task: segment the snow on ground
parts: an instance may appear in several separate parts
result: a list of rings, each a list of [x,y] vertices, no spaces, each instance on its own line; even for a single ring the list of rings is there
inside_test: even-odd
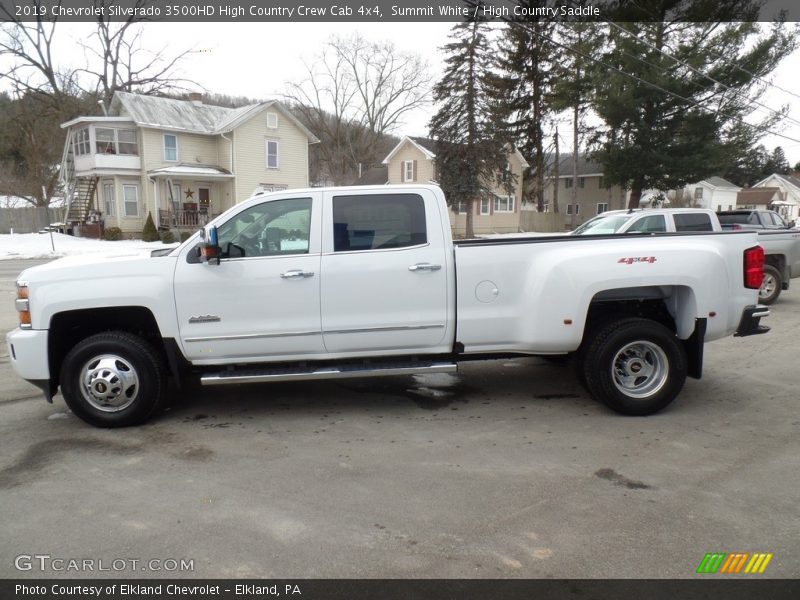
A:
[[[138,253],[148,253],[155,249],[178,246],[176,244],[166,245],[160,242],[144,242],[140,240],[130,240],[110,241],[81,238],[58,233],[52,234],[55,251],[52,250],[50,234],[30,233],[32,234],[0,234],[0,260],[21,259],[36,259],[57,258],[76,255],[114,255]]]

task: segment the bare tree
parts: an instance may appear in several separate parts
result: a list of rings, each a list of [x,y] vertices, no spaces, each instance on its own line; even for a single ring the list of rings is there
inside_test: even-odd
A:
[[[327,42],[323,50],[312,63],[306,65],[306,77],[303,81],[287,83],[287,97],[295,106],[296,111],[322,142],[319,149],[325,177],[338,184],[351,179],[358,169],[358,164],[369,164],[375,161],[382,137],[397,130],[408,113],[428,102],[432,79],[428,72],[428,65],[420,56],[399,51],[389,42],[371,42],[358,35],[345,38],[335,36]]]
[[[145,94],[157,94],[186,92],[190,86],[197,87],[196,83],[178,76],[179,63],[194,50],[189,48],[170,56],[165,46],[153,52],[142,45],[142,17],[132,16],[120,23],[112,23],[110,18],[98,20],[95,33],[85,42],[81,43],[87,58],[87,66],[77,71],[87,83],[86,91],[95,94],[107,107],[116,91],[134,91]],[[144,8],[148,3],[144,0],[137,0],[135,7]]]
[[[21,196],[33,204],[43,204],[57,192],[58,167],[66,133],[58,125],[81,114],[91,114],[98,109],[96,100],[102,100],[106,106],[116,90],[156,93],[182,91],[189,82],[178,77],[176,68],[191,49],[171,55],[163,48],[156,52],[149,51],[142,45],[142,17],[134,16],[120,23],[112,23],[107,19],[98,19],[95,33],[79,44],[84,48],[85,64],[81,67],[60,62],[56,47],[61,31],[57,18],[45,15],[25,20],[16,15],[12,4],[2,3],[0,7],[0,83],[7,83],[12,90],[10,106],[0,118],[4,126],[4,135],[0,136],[0,184],[5,192]],[[34,13],[42,15],[44,3],[40,0],[33,0]],[[115,0],[95,0],[95,4],[111,7]],[[147,0],[137,0],[136,7],[141,9],[147,6]]]

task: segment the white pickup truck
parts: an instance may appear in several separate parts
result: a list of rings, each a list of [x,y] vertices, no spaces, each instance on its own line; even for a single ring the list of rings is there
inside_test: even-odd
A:
[[[458,361],[525,355],[574,355],[579,377],[593,396],[622,414],[645,415],[663,408],[677,396],[687,376],[701,376],[704,342],[732,335],[747,336],[769,330],[759,322],[769,311],[757,303],[765,257],[754,233],[690,233],[452,241],[445,198],[437,186],[405,185],[283,191],[258,196],[233,207],[180,246],[153,256],[105,258],[67,258],[23,271],[17,283],[20,326],[7,336],[12,364],[20,376],[41,387],[50,401],[59,387],[73,412],[91,424],[108,427],[132,425],[150,418],[167,397],[167,378],[197,377],[206,385],[456,371]]]

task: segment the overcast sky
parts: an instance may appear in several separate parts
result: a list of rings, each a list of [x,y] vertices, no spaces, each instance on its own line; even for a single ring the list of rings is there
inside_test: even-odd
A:
[[[262,99],[278,96],[285,91],[285,82],[301,79],[304,72],[303,61],[310,61],[332,34],[347,35],[355,31],[372,40],[390,40],[400,49],[419,53],[428,60],[433,74],[436,78],[442,72],[442,55],[439,49],[446,42],[452,23],[238,23],[149,23],[145,25],[144,38],[148,48],[155,50],[167,46],[173,51],[193,47],[200,51],[190,54],[183,64],[182,73],[186,78],[196,81],[209,91]],[[66,34],[58,50],[62,57],[75,64],[83,63],[83,51],[76,40],[85,39],[93,30],[93,24],[59,24]],[[800,50],[787,59],[770,78],[774,83],[800,96]],[[778,144],[783,147],[792,165],[800,159],[800,125],[788,121],[780,128],[780,132],[799,141],[792,141],[768,135],[761,140],[770,150]],[[790,106],[790,116],[800,121],[800,98],[772,88],[760,102],[775,109],[786,103]],[[396,132],[400,135],[426,135],[431,106],[410,114],[404,127]],[[564,135],[562,149],[571,147],[571,136]]]

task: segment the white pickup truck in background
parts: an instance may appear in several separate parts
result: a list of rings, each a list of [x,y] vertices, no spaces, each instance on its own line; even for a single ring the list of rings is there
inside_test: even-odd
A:
[[[685,208],[660,208],[607,211],[591,219],[573,231],[571,235],[621,234],[642,233],[657,234],[678,232],[719,231],[754,231],[758,233],[758,242],[765,250],[765,275],[759,291],[759,301],[766,305],[774,303],[782,291],[788,289],[792,278],[800,277],[800,230],[790,227],[773,211],[755,211],[743,210],[718,213],[707,209]],[[745,221],[757,214],[764,220],[774,220],[775,226],[769,228],[744,225],[740,226],[731,221],[733,217]]]
[[[404,185],[283,191],[257,196],[230,209],[180,246],[156,256],[63,259],[23,271],[17,283],[20,327],[8,334],[9,353],[17,374],[41,387],[50,401],[60,385],[64,399],[76,414],[93,425],[111,427],[141,423],[155,413],[165,400],[167,378],[195,377],[207,385],[455,371],[459,361],[530,355],[574,355],[578,374],[592,396],[624,415],[645,415],[662,409],[677,396],[687,376],[701,376],[705,342],[733,335],[745,336],[769,330],[759,323],[769,310],[757,304],[765,257],[754,233],[669,233],[662,235],[568,236],[452,241],[445,198],[437,186]]]

